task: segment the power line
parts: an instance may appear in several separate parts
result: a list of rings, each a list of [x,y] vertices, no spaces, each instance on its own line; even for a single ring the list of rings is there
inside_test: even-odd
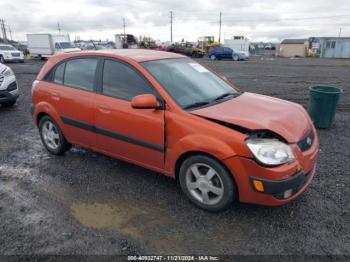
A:
[[[350,15],[336,15],[334,16],[327,16],[309,17],[298,17],[290,18],[292,17],[286,18],[282,18],[264,19],[263,18],[257,19],[244,19],[228,18],[224,20],[230,22],[232,22],[230,21],[239,22],[262,22],[260,23],[267,22],[274,22],[293,21],[297,21],[314,20],[318,20],[336,18],[350,17]],[[212,20],[212,22],[216,22],[214,21]]]

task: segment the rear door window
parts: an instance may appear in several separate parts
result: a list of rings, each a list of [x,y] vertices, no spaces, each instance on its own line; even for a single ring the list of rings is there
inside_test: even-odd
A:
[[[154,90],[144,78],[130,66],[120,62],[114,60],[110,60],[106,59],[104,63],[103,71],[102,86],[102,93],[105,95],[114,97],[126,100],[131,101],[133,97],[138,95],[145,94],[155,94]]]
[[[94,58],[81,58],[77,59],[73,59],[66,62],[66,65],[64,77],[64,85],[81,89],[89,91],[94,91],[94,87],[96,70],[98,62],[98,59]]]

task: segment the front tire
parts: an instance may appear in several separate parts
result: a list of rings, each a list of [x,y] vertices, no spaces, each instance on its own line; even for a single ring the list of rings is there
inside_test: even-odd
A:
[[[0,57],[0,63],[5,64],[5,60],[1,54]]]
[[[237,190],[231,174],[226,169],[219,161],[204,155],[196,155],[185,160],[180,167],[179,176],[180,185],[183,191],[192,203],[205,210],[212,212],[222,211],[228,208],[236,198]]]
[[[54,120],[48,116],[45,116],[40,119],[39,126],[39,131],[41,139],[46,149],[52,154],[56,155],[60,155],[62,154],[71,148],[71,144],[69,144],[63,135],[61,130]]]
[[[236,55],[233,55],[233,60],[235,61],[239,61],[239,59],[240,59],[238,55],[234,54]]]
[[[10,101],[1,103],[1,106],[4,107],[10,107],[14,106],[14,105],[16,102],[16,100],[12,101]]]

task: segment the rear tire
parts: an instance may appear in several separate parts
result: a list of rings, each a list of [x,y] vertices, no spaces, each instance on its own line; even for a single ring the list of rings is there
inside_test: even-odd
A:
[[[5,60],[1,54],[0,57],[0,63],[5,64]]]
[[[222,211],[228,208],[236,198],[237,192],[236,186],[233,180],[232,176],[220,162],[214,159],[204,155],[197,155],[190,157],[183,162],[180,168],[179,175],[179,180],[182,190],[190,200],[193,203],[197,206],[205,210],[212,212]]]
[[[50,117],[49,116],[45,116],[40,119],[39,126],[39,131],[42,142],[47,150],[52,154],[56,155],[60,155],[62,154],[71,148],[71,144],[68,143],[63,134],[61,130],[54,120]]]

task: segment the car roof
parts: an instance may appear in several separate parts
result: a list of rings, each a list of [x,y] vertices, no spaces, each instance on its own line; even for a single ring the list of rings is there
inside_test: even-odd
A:
[[[74,58],[80,57],[97,56],[102,56],[124,60],[129,60],[130,62],[139,63],[148,61],[168,59],[181,58],[185,58],[186,56],[169,52],[160,51],[143,49],[106,49],[102,50],[96,50],[76,51],[68,52],[55,55],[51,57],[45,65],[40,72],[37,77],[38,80],[42,80],[49,71],[58,63],[64,60]]]
[[[105,56],[119,56],[128,58],[133,60],[137,62],[143,62],[155,60],[170,59],[177,58],[181,58],[186,57],[182,55],[169,52],[155,50],[139,49],[104,49],[102,50],[91,50],[78,52],[74,52],[74,54],[97,54]]]

